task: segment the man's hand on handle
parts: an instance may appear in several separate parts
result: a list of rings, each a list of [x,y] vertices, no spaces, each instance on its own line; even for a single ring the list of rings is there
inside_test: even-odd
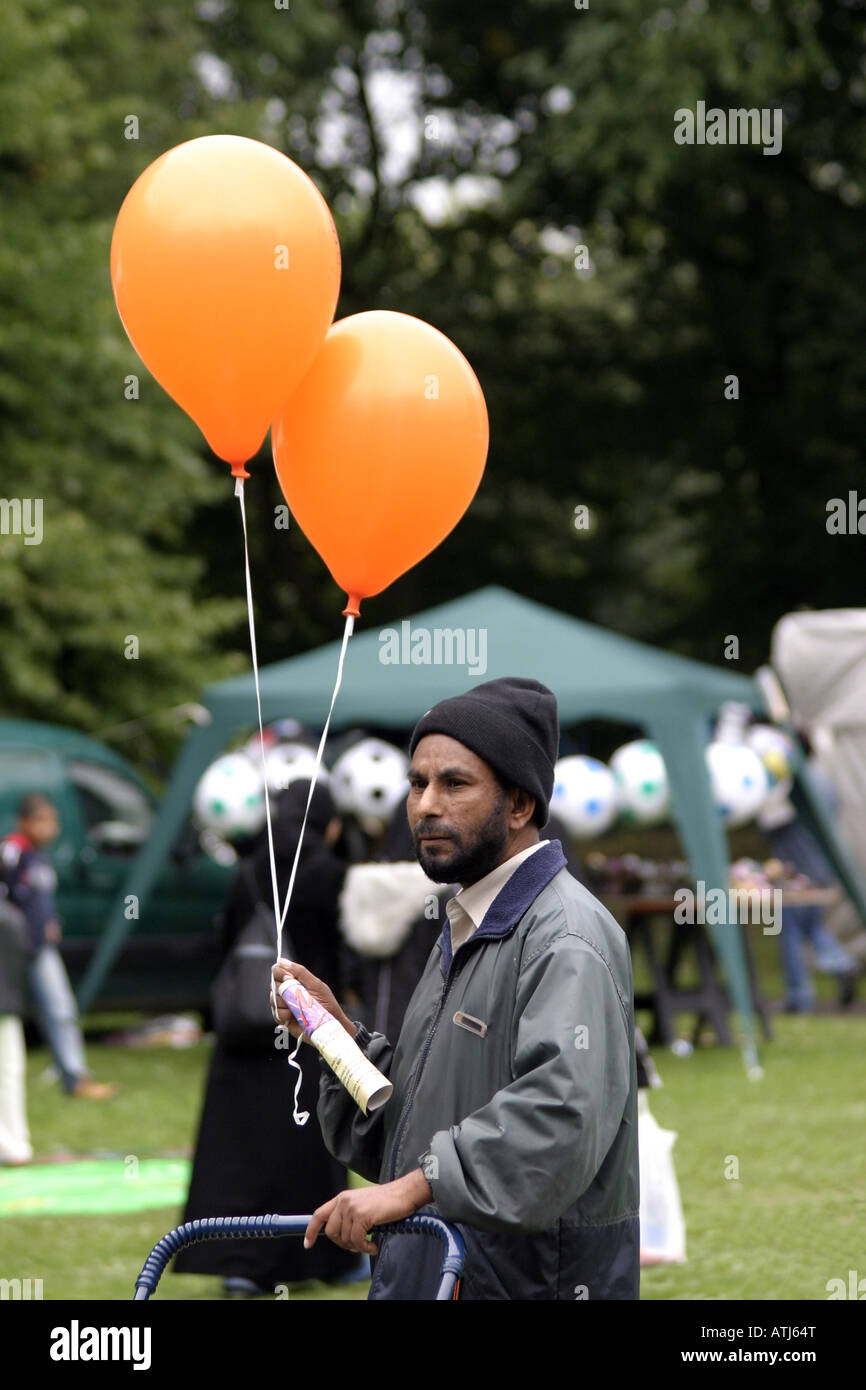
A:
[[[376,1255],[379,1249],[366,1237],[373,1227],[402,1220],[433,1200],[432,1191],[420,1167],[401,1178],[380,1186],[345,1190],[315,1211],[305,1233],[304,1246],[309,1249],[315,1242],[321,1230],[337,1245],[346,1250]]]
[[[329,1011],[353,1039],[357,1032],[357,1024],[350,1020],[341,1007],[329,987],[298,963],[281,958],[272,968],[272,1012],[276,1005],[275,1020],[285,1026],[293,1037],[303,1036],[305,1041],[309,1040],[277,991],[280,985],[287,977],[292,977],[305,987],[313,997]]]

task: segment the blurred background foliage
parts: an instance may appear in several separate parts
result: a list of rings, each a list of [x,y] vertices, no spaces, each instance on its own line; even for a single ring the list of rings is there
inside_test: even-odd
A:
[[[227,470],[143,368],[125,337],[111,297],[107,260],[114,217],[133,179],[168,146],[222,130],[266,140],[303,165],[325,195],[337,223],[344,260],[338,317],[377,307],[428,319],[457,342],[478,373],[490,407],[491,449],[485,478],[467,517],[436,553],[364,608],[363,625],[374,627],[492,581],[576,615],[717,663],[729,633],[740,638],[740,670],[764,660],[773,623],[789,608],[857,606],[864,602],[862,540],[826,533],[827,500],[866,486],[863,467],[866,22],[864,0],[692,0],[657,9],[641,0],[612,0],[580,10],[562,0],[524,0],[511,7],[485,0],[291,0],[287,7],[229,0],[56,6],[46,0],[6,0],[0,68],[0,427],[2,495],[44,498],[44,543],[0,535],[0,709],[101,731],[193,698],[205,682],[248,666],[240,528]],[[266,445],[247,484],[261,659],[273,661],[340,634],[342,596],[299,530],[274,527],[280,496]],[[675,110],[709,106],[784,109],[783,150],[772,157],[757,146],[679,146],[673,139]],[[156,719],[149,743],[168,753],[172,739]],[[123,658],[126,635],[139,636],[140,660]],[[574,528],[577,505],[589,507],[589,529]],[[739,378],[739,400],[724,399],[729,374]],[[139,399],[127,399],[129,374],[139,377]]]

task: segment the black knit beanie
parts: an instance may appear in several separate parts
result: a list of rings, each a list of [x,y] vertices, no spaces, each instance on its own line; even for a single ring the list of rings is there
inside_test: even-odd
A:
[[[547,821],[549,802],[554,784],[554,765],[559,745],[559,728],[556,698],[548,688],[531,678],[499,678],[477,685],[463,695],[446,699],[433,706],[417,723],[408,750],[412,754],[420,740],[428,734],[439,733],[452,737],[478,755],[506,781],[528,792],[536,801],[535,821],[542,827]]]

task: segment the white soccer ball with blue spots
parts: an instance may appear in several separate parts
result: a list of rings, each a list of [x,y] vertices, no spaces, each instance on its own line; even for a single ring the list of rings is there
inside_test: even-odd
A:
[[[603,762],[587,756],[569,756],[559,760],[555,766],[555,780],[549,811],[561,819],[573,837],[586,840],[600,834],[611,826],[617,815],[618,803],[616,787],[610,770]]]
[[[745,745],[714,742],[707,747],[705,756],[711,783],[713,798],[726,826],[733,828],[745,825],[756,816],[767,796],[769,788],[769,778],[763,763],[757,753]]]

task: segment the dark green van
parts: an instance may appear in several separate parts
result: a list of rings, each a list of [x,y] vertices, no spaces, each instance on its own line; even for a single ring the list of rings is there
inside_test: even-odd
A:
[[[17,805],[23,795],[36,790],[49,796],[58,807],[62,832],[48,851],[58,875],[58,910],[63,929],[61,950],[74,986],[81,976],[122,887],[133,856],[147,837],[156,811],[156,800],[130,764],[96,739],[58,726],[23,720],[0,719],[0,837],[14,828]],[[102,1009],[136,1008],[166,1010],[204,1007],[215,962],[216,921],[234,871],[205,853],[191,827],[181,837],[148,903],[146,912],[134,928],[93,1006]]]

